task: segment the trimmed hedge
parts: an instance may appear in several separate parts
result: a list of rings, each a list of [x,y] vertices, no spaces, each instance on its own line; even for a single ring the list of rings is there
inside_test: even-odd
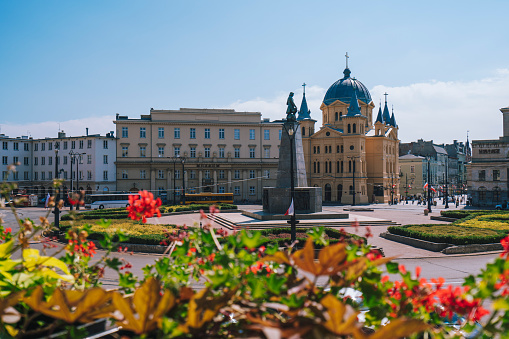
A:
[[[439,213],[443,216],[460,219],[470,216],[476,216],[486,214],[509,214],[509,211],[499,210],[447,210],[443,210]]]
[[[106,210],[95,210],[77,213],[75,214],[66,214],[61,216],[61,221],[78,220],[101,219],[118,219],[127,218],[128,213],[123,207],[122,209]]]
[[[211,204],[190,204],[188,205],[178,205],[162,206],[160,209],[162,213],[167,213],[187,211],[196,211],[203,210],[206,212],[208,212],[210,208]],[[215,206],[220,210],[222,210],[237,209],[237,205],[229,204],[219,204]]]
[[[502,231],[461,226],[436,224],[425,224],[421,225],[391,226],[387,230],[393,234],[414,238],[437,243],[444,243],[457,245],[497,243],[507,235],[506,232]],[[458,235],[459,231],[471,231],[472,235]],[[419,231],[411,228],[419,227],[424,229],[429,228],[429,231]],[[483,235],[478,233],[485,233]]]
[[[265,236],[272,234],[277,234],[286,233],[290,234],[291,230],[288,226],[287,228],[276,228],[261,230],[262,237],[268,240],[267,244],[268,243],[276,243],[280,247],[284,247],[292,241],[290,237],[287,238],[269,239]],[[330,228],[325,228],[325,232],[328,236],[330,245],[342,241],[339,239],[344,238],[356,240],[361,239],[366,245],[367,239],[354,234],[344,233],[338,230]],[[299,244],[297,244],[297,248],[303,246],[307,238],[308,237],[297,237],[297,240],[299,240]],[[311,229],[307,228],[296,228],[297,233],[305,233]],[[322,246],[315,244],[315,248],[321,248]]]

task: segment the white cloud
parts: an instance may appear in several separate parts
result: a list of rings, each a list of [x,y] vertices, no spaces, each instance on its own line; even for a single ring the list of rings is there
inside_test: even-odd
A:
[[[454,139],[464,142],[468,129],[471,140],[496,139],[502,135],[502,115],[498,109],[509,106],[509,69],[500,69],[493,76],[482,79],[470,81],[433,81],[397,87],[376,86],[370,90],[375,106],[375,119],[379,101],[385,92],[389,93],[388,100],[389,107],[394,106],[395,117],[400,128],[399,138],[405,143],[419,139],[432,140],[437,143],[450,143]],[[245,102],[237,101],[227,106],[238,111],[250,111],[261,112],[264,118],[275,120],[285,118],[287,92],[279,92],[271,98],[256,98]],[[65,131],[67,135],[74,136],[86,135],[85,128],[89,126],[89,134],[105,134],[116,129],[113,123],[114,115],[101,117],[91,117],[60,122],[60,129]],[[57,137],[59,122],[49,121],[44,123],[14,124],[1,124],[1,133],[14,137],[28,134],[34,138]],[[320,108],[326,89],[318,86],[307,86],[306,97],[312,118],[317,120],[316,129],[322,124]],[[300,109],[302,98],[302,88],[299,86],[293,90],[295,94],[295,102]]]
[[[469,131],[470,140],[495,139],[502,135],[502,115],[498,109],[509,106],[509,69],[498,70],[492,77],[471,81],[457,81],[445,82],[433,81],[425,83],[419,83],[398,87],[375,86],[370,92],[376,106],[374,114],[374,119],[378,110],[379,100],[384,98],[383,93],[388,92],[389,110],[393,104],[395,117],[400,129],[399,135],[401,142],[409,142],[419,139],[432,140],[436,143],[450,143],[455,139],[465,142],[467,131]],[[265,118],[278,119],[285,117],[287,93],[278,93],[275,97],[270,99],[258,98],[244,102],[235,102],[229,106],[240,111],[261,111]],[[316,129],[321,125],[321,112],[319,108],[325,95],[326,89],[316,86],[311,86],[306,89],[306,97],[312,118],[317,120]],[[299,108],[303,96],[296,94],[295,101]],[[302,93],[297,88],[294,93]]]
[[[115,130],[115,125],[112,123],[116,116],[105,116],[101,117],[89,117],[81,119],[77,119],[60,122],[52,121],[48,121],[39,123],[15,124],[6,123],[1,125],[1,133],[2,133],[10,137],[27,136],[32,137],[35,139],[49,137],[57,137],[59,129],[65,132],[67,136],[81,136],[86,135],[86,128],[89,127],[89,134],[100,134],[104,136],[105,134]]]
[[[279,120],[286,117],[286,111],[287,107],[286,103],[289,93],[290,92],[281,92],[270,99],[258,98],[244,102],[238,101],[229,105],[229,107],[238,111],[261,112],[263,117],[264,118],[269,118],[272,120]],[[317,121],[317,126],[321,126],[322,116],[319,108],[322,102],[326,90],[318,86],[308,86],[306,89],[306,99],[308,106],[311,111],[311,117]],[[294,102],[300,110],[302,99],[302,88],[293,89],[294,94]]]
[[[469,131],[470,140],[497,139],[502,135],[502,114],[498,109],[509,106],[509,69],[498,70],[494,76],[478,80],[461,82],[461,81],[442,82],[434,81],[426,83],[420,83],[399,87],[376,86],[371,91],[373,100],[378,104],[379,98],[383,98],[383,93],[388,92],[388,105],[394,105],[395,118],[400,128],[399,138],[405,143],[421,138],[439,143],[449,143],[454,139],[462,141],[466,140],[467,131]]]

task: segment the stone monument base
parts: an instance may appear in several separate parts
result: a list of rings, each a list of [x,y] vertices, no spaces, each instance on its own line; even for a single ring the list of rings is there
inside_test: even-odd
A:
[[[314,213],[322,211],[322,189],[319,187],[295,187],[294,191],[295,197],[294,205],[295,213]],[[274,214],[284,214],[288,210],[291,200],[291,188],[263,187],[263,212]]]

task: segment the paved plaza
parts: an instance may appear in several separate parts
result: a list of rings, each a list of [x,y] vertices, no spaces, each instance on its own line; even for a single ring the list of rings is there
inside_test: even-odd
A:
[[[432,212],[425,217],[424,212],[425,206],[414,203],[393,205],[378,204],[355,206],[356,211],[349,211],[353,206],[323,206],[323,211],[331,213],[349,213],[349,219],[319,220],[320,224],[334,223],[339,221],[346,222],[348,226],[341,226],[348,232],[364,236],[369,226],[373,236],[367,240],[369,244],[382,248],[386,256],[396,256],[401,259],[406,258],[420,258],[443,257],[449,256],[438,252],[424,250],[382,238],[378,234],[385,232],[392,222],[400,225],[417,224],[445,224],[449,222],[431,220],[429,216],[439,216],[441,210],[445,209],[441,201],[437,201],[437,206],[432,206]],[[193,213],[170,216],[166,216],[149,220],[150,223],[158,223],[195,226],[209,224],[216,228],[223,228],[232,231],[209,219],[202,220],[200,213]],[[249,218],[239,213],[220,213],[220,215],[248,228],[251,223],[260,224],[259,220]],[[262,210],[262,205],[238,205],[239,210],[244,210],[253,212]],[[449,204],[449,210],[469,208],[461,204],[457,209],[454,204]],[[353,226],[356,221],[361,225],[357,227]],[[280,225],[288,225],[283,220]]]

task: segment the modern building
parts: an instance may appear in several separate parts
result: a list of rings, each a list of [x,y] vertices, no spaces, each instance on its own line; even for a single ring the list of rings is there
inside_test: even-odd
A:
[[[25,136],[14,138],[10,138],[4,135],[0,135],[2,143],[2,169],[3,177],[7,176],[7,181],[16,183],[21,193],[37,194],[41,197],[53,192],[53,181],[57,176],[56,170],[58,167],[58,177],[63,180],[63,188],[65,192],[72,188],[82,190],[86,190],[89,194],[93,192],[107,192],[116,190],[115,164],[116,150],[116,141],[112,132],[104,136],[98,134],[88,135],[87,127],[87,135],[74,137],[66,136],[65,132],[59,132],[57,138],[32,139]],[[14,172],[7,175],[7,166],[15,163],[19,164]]]
[[[394,112],[390,114],[387,104],[387,95],[383,109],[380,105],[376,119],[372,119],[375,106],[368,90],[359,80],[351,76],[351,72],[347,65],[342,77],[330,86],[320,107],[323,123],[319,130],[315,131],[316,120],[312,120],[304,94],[298,117],[300,122],[309,186],[317,186],[322,188],[324,202],[336,202],[346,204],[386,203],[399,198],[399,169],[398,159],[399,153],[398,126],[395,121]]]
[[[509,111],[509,107],[499,109],[503,115],[503,136],[498,139],[490,140],[472,140],[472,158],[471,162],[467,164],[468,190],[468,196],[473,206],[494,206],[509,201]]]
[[[182,108],[178,110],[150,110],[150,114],[135,119],[117,114],[115,121],[118,139],[116,164],[117,172],[117,189],[123,191],[148,190],[169,201],[180,201],[180,195],[185,187],[186,193],[210,192],[219,193],[233,193],[235,202],[261,202],[263,187],[272,186],[276,183],[282,123],[263,119],[260,112],[237,112],[232,109],[194,109]]]

